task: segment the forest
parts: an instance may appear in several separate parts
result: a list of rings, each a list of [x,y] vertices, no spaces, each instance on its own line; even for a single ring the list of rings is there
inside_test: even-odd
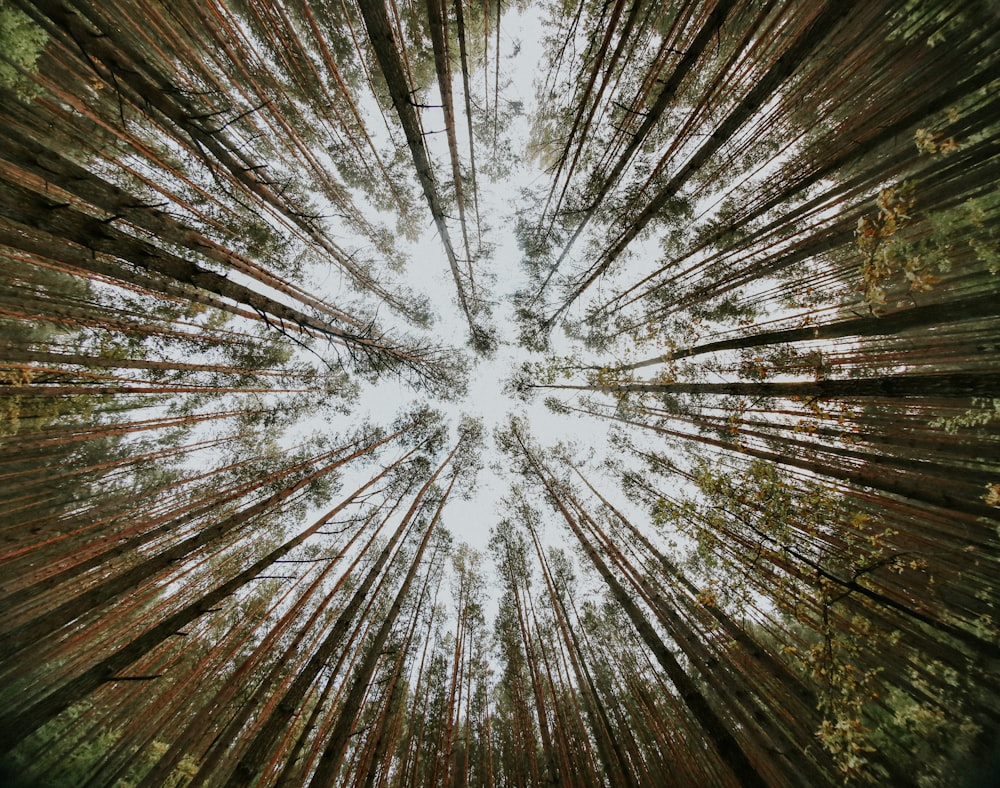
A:
[[[0,784],[6,787],[353,786],[700,788],[865,786],[985,788],[1000,783],[1000,38],[1000,6],[989,0],[0,0]]]

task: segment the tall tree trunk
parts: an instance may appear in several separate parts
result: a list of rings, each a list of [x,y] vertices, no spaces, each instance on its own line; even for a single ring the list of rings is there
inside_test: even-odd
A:
[[[364,658],[355,672],[331,735],[309,784],[313,788],[324,788],[334,783],[347,752],[349,740],[353,730],[357,712],[360,708],[390,633],[400,612],[413,580],[416,576],[424,553],[458,477],[456,470],[442,496],[421,540],[394,601],[374,638],[369,644]]]

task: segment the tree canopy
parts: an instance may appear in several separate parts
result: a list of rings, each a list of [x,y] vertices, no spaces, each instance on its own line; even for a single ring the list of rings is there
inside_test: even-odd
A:
[[[440,1],[359,0],[0,0],[0,783],[13,786],[695,786],[991,786],[1000,774],[1000,131],[1000,14],[990,0],[694,0]]]

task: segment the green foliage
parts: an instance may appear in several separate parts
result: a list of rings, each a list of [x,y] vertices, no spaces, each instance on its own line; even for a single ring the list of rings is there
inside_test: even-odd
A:
[[[904,273],[912,282],[912,290],[930,290],[940,280],[925,271],[923,263],[897,235],[910,222],[914,199],[915,184],[908,183],[898,187],[888,187],[881,190],[877,199],[878,213],[875,218],[861,217],[856,227],[857,245],[863,257],[861,272],[864,285],[864,301],[873,308],[885,305],[887,281],[895,278],[897,274]]]
[[[871,601],[857,593],[881,572],[922,573],[927,563],[919,556],[902,552],[895,547],[896,532],[866,513],[850,511],[847,502],[822,485],[788,478],[773,464],[755,460],[745,467],[725,470],[702,460],[692,475],[700,495],[669,502],[662,498],[652,504],[654,522],[688,537],[692,546],[686,550],[685,565],[702,584],[699,600],[745,616],[756,606],[755,595],[763,595],[797,632],[795,644],[783,643],[781,652],[816,688],[822,722],[816,734],[848,783],[880,781],[888,776],[873,755],[878,749],[873,710],[888,691],[881,654],[900,645],[900,632],[883,632]]]
[[[35,71],[37,61],[47,43],[48,37],[44,30],[39,27],[24,13],[10,5],[7,0],[1,0],[0,5],[0,86],[13,90],[24,100],[29,100],[39,94],[40,89],[31,78],[23,73]]]
[[[942,417],[931,421],[930,426],[941,429],[950,434],[956,434],[959,430],[983,427],[1000,422],[1000,398],[976,398],[971,401],[973,406],[963,414],[950,417]]]
[[[930,47],[937,47],[968,33],[970,26],[975,26],[988,11],[988,5],[975,1],[968,3],[968,8],[962,12],[956,13],[953,5],[943,0],[906,0],[892,13],[896,22],[889,40],[900,40],[912,43],[924,43]]]

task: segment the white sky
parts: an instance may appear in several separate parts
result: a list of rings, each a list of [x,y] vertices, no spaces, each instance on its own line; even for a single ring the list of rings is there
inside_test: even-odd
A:
[[[399,235],[395,241],[408,262],[404,272],[387,278],[429,299],[436,319],[426,337],[433,343],[465,350],[470,363],[468,396],[457,402],[438,402],[398,380],[387,379],[374,386],[365,385],[349,416],[324,416],[321,422],[298,424],[287,437],[294,442],[313,431],[347,432],[365,421],[386,426],[412,405],[425,402],[444,412],[453,427],[463,414],[482,419],[485,430],[483,467],[470,500],[451,499],[442,519],[457,539],[485,552],[491,528],[500,517],[498,504],[513,479],[506,471],[506,459],[493,448],[492,432],[514,414],[526,417],[535,440],[544,447],[562,441],[573,441],[582,448],[580,458],[595,466],[604,459],[610,423],[601,419],[553,414],[543,406],[544,394],[527,404],[504,396],[503,383],[525,360],[544,360],[543,354],[532,354],[518,346],[511,296],[527,283],[520,264],[522,256],[513,233],[516,210],[524,187],[549,185],[549,176],[526,159],[526,145],[535,108],[535,82],[545,78],[542,10],[533,6],[524,11],[505,9],[501,29],[501,101],[520,102],[524,111],[501,131],[511,139],[514,160],[510,177],[493,181],[481,171],[488,151],[477,141],[480,213],[490,228],[483,241],[494,247],[492,254],[476,263],[477,282],[481,282],[493,309],[492,324],[498,331],[500,345],[492,359],[477,358],[467,347],[468,327],[457,303],[454,284],[442,244],[414,179],[411,186],[417,197],[416,210],[424,222],[420,238],[412,244]],[[315,291],[332,304],[359,299],[340,269],[331,266],[312,271]],[[629,247],[635,254],[617,268],[627,270],[627,280],[634,281],[657,266],[662,254],[656,241],[639,239]],[[355,95],[373,140],[382,151],[389,149],[388,134],[372,95]],[[426,136],[439,184],[447,184],[452,177],[445,133]],[[467,168],[468,151],[461,72],[455,70],[453,84],[459,151]],[[423,128],[429,131],[444,129],[443,113],[432,106],[439,103],[435,84],[427,96],[421,96]],[[344,223],[330,219],[333,236],[344,249],[354,251],[369,246]],[[384,308],[377,310],[380,327],[414,336],[420,333]],[[551,336],[551,354],[562,355],[578,349],[556,329]],[[343,492],[354,488],[370,470],[348,468],[341,485]],[[617,485],[599,485],[612,502],[631,513],[636,511],[616,494]],[[594,284],[590,295],[599,302],[615,278],[614,273]],[[581,238],[563,267],[569,270],[585,249]],[[457,218],[448,223],[454,245],[460,251],[460,228]],[[473,74],[473,91],[482,91],[482,67]],[[380,213],[378,220],[393,228],[396,217]],[[493,40],[491,35],[489,83],[493,89]],[[470,234],[474,234],[474,213],[467,210]],[[574,304],[569,317],[580,316],[582,307]],[[637,524],[648,518],[638,515]],[[284,301],[280,293],[269,294]]]
[[[453,426],[463,413],[483,420],[486,437],[483,465],[470,500],[452,499],[442,519],[458,540],[485,552],[490,529],[499,518],[497,502],[508,491],[511,477],[492,466],[506,466],[506,460],[493,448],[492,432],[513,413],[528,418],[534,436],[543,446],[569,439],[596,446],[604,445],[607,423],[553,414],[544,407],[541,395],[529,404],[507,398],[502,392],[504,380],[527,359],[541,360],[544,356],[530,353],[517,346],[517,333],[510,296],[526,282],[520,266],[521,254],[513,233],[514,216],[521,189],[546,177],[524,158],[524,145],[528,138],[528,124],[534,105],[534,80],[542,71],[540,10],[532,8],[522,14],[513,9],[504,15],[501,31],[501,80],[510,79],[511,85],[502,88],[502,96],[511,101],[522,101],[525,112],[509,128],[516,162],[510,178],[495,182],[480,174],[479,187],[480,213],[493,229],[483,240],[496,246],[492,256],[479,261],[476,272],[491,272],[497,278],[488,298],[493,305],[493,324],[498,330],[501,344],[492,359],[477,358],[470,352],[469,396],[455,403],[431,402],[433,406],[447,413]],[[469,330],[456,302],[455,287],[440,240],[424,205],[420,206],[427,218],[424,233],[414,245],[401,242],[409,261],[402,280],[415,291],[430,297],[436,316],[432,334],[439,342],[464,348]],[[399,381],[388,381],[364,390],[355,411],[359,415],[368,414],[375,423],[389,423],[406,405],[427,399]],[[445,134],[427,136],[439,181],[450,179]],[[454,88],[460,151],[467,156],[461,74],[457,73]],[[437,111],[425,108],[422,112],[425,129],[443,128],[443,119]],[[553,336],[554,353],[569,351],[565,339],[556,331]],[[457,220],[449,225],[454,243],[459,244],[460,232]],[[471,211],[466,214],[472,234],[474,218]],[[477,158],[486,156],[486,151],[477,147]]]

